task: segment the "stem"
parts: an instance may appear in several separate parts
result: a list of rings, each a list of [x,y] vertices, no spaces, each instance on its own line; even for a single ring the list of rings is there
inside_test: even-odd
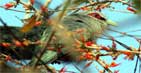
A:
[[[41,59],[41,58],[36,55],[35,56],[38,60],[39,61],[43,64],[47,71],[52,72],[50,73],[54,73],[53,72],[46,63],[44,63]],[[35,65],[34,69],[36,67]]]
[[[51,35],[50,36],[48,41],[47,39],[47,42],[44,48],[40,50],[42,51],[40,52],[38,58],[39,56],[39,58],[35,64],[36,67],[38,63],[44,53],[45,51],[46,53],[46,48],[48,47],[49,43],[51,40],[55,32],[56,31],[52,31]]]
[[[78,68],[75,64],[72,65],[81,73],[83,73],[83,71]]]
[[[26,13],[25,11],[23,11],[12,9],[5,9],[8,10],[17,12]],[[0,8],[4,8],[5,10],[4,6],[0,6]],[[27,12],[29,13],[35,13],[33,12]]]
[[[109,73],[113,73],[110,69],[105,67],[105,63],[100,59],[98,59],[97,62]]]

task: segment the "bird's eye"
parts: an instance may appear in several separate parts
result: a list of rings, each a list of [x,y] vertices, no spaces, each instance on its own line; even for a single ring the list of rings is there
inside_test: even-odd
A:
[[[83,21],[79,20],[74,20],[77,22],[83,23]]]

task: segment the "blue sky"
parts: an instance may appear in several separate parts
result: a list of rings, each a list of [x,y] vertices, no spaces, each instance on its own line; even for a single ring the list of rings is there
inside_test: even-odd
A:
[[[126,32],[127,31],[133,30],[140,29],[141,25],[141,21],[140,20],[141,18],[134,14],[133,14],[126,10],[127,5],[123,5],[119,3],[118,4],[116,3],[111,4],[116,7],[116,10],[126,11],[127,13],[115,11],[112,11],[108,8],[107,8],[102,11],[108,19],[115,21],[118,25],[117,27],[110,27],[113,29]],[[18,16],[20,18],[24,18],[24,13],[21,13],[7,10],[0,8],[0,17],[6,21],[7,22],[9,26],[21,26],[23,25],[22,22],[18,21],[20,20],[15,17],[16,16]],[[124,60],[123,57],[125,56],[121,55],[116,61],[117,63],[121,63],[121,65],[115,68],[112,68],[112,70],[120,70],[120,73],[133,73],[134,68],[136,59],[135,57],[134,61],[132,61]],[[120,38],[115,38],[117,39],[128,45],[130,45],[136,48],[138,48],[138,44],[135,39],[128,37],[124,37]],[[55,8],[55,6],[59,5],[64,0],[53,0],[53,1],[50,5],[51,8]],[[110,45],[111,43],[111,42],[106,40],[100,39],[98,40],[98,44],[106,45]],[[69,64],[66,66],[69,71],[75,71],[79,73],[77,70],[78,69],[75,69],[73,65]],[[93,64],[92,63],[91,67],[87,68],[93,73],[98,73],[96,69],[95,69]],[[13,1],[11,0],[0,0],[0,6],[1,6],[10,1]],[[104,57],[103,59],[110,63],[112,60],[112,58],[110,57],[105,57],[107,58]],[[65,65],[59,65],[55,64],[57,65],[52,65],[59,70],[60,69]],[[107,32],[108,34],[113,35],[118,35],[117,33],[109,32]],[[21,10],[23,9],[22,6],[19,5],[16,9]],[[129,34],[140,34],[141,32],[132,32]],[[123,49],[124,49],[124,48],[118,45],[118,48]],[[82,64],[85,64],[83,63],[79,66],[81,69]],[[99,65],[97,66],[100,68],[102,68]],[[2,25],[1,22],[0,25]],[[43,1],[45,0],[41,0]]]

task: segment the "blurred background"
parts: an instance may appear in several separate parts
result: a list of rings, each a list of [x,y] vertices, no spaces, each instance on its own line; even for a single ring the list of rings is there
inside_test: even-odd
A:
[[[125,5],[120,4],[122,3],[112,3],[112,5],[116,8],[113,10],[109,8],[106,8],[101,11],[106,17],[106,18],[111,20],[117,23],[119,25],[115,27],[109,27],[117,31],[126,32],[133,35],[138,35],[139,38],[141,38],[141,31],[137,31],[131,32],[130,31],[141,29],[141,17],[135,14],[134,14],[126,9],[128,7]],[[19,19],[25,18],[24,17],[25,13],[12,11],[4,9],[5,8],[0,8],[0,16],[8,25],[9,26],[16,26],[20,27],[24,25],[23,24]],[[121,63],[120,66],[114,67],[116,68],[111,68],[112,71],[117,70],[119,70],[119,73],[133,73],[136,61],[136,59],[135,57],[133,61],[127,60],[124,59],[124,55],[120,55],[116,61],[117,63]],[[139,47],[139,43],[133,38],[126,36],[124,37],[117,37],[116,39],[122,42],[123,43],[127,44],[128,46],[132,46],[136,48],[137,48]],[[55,64],[50,66],[52,66],[59,70],[66,65],[67,70],[69,71],[73,71],[77,73],[79,73],[79,71],[70,63],[65,63],[63,64]],[[63,3],[64,0],[52,0],[51,4],[48,6],[52,9],[54,9],[54,8],[62,3]],[[85,73],[98,73],[98,72],[95,67],[93,63],[90,67],[85,70]],[[107,40],[102,39],[98,39],[98,44],[103,45],[111,45],[112,42]],[[35,2],[34,6],[37,8],[38,8],[43,4],[45,0],[35,0],[41,3],[40,4]],[[115,36],[120,35],[119,33],[108,31],[104,32],[112,36]],[[14,0],[0,0],[0,6],[2,6],[7,3]],[[110,57],[103,57],[103,61],[104,60],[109,63],[112,62],[112,58]],[[23,11],[23,7],[20,5],[18,5],[16,9],[15,7],[14,9]],[[81,63],[77,66],[81,69],[84,63]],[[123,46],[117,45],[118,47],[118,49],[126,49],[122,47]],[[99,67],[97,68],[103,69],[95,62],[94,63]],[[14,64],[8,63],[12,66],[16,66]],[[137,72],[138,73],[139,71],[139,67],[138,65]],[[29,0],[24,0],[25,2]],[[1,26],[2,26],[1,22],[0,25]]]

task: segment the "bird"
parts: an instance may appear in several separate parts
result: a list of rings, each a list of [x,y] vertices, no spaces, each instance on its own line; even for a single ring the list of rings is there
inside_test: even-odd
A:
[[[55,47],[56,49],[56,45],[59,46],[66,46],[61,49],[61,53],[56,52],[58,51],[46,50],[41,57],[41,60],[45,63],[49,63],[55,61],[65,55],[72,60],[76,60],[77,56],[80,56],[82,53],[76,51],[76,47],[74,45],[76,41],[76,40],[81,42],[92,41],[96,41],[109,27],[110,26],[116,26],[111,23],[109,23],[107,19],[105,17],[98,13],[91,13],[87,14],[80,13],[76,13],[65,16],[60,23],[46,27],[47,26],[35,27],[34,26],[33,31],[26,33],[26,34],[19,31],[20,29],[20,27],[10,27],[11,30],[16,32],[20,34],[22,34],[17,37],[24,38],[34,41],[40,38],[41,42],[46,42],[50,37],[52,33],[52,31],[55,31],[54,36],[56,39],[56,41],[53,41],[51,40],[50,44],[55,44],[51,47]],[[26,48],[23,52],[23,49],[17,49],[16,47],[16,51],[18,52],[20,51],[22,57],[20,58],[14,54],[13,58],[22,59],[31,59],[30,65],[31,63],[31,65],[36,63],[36,59],[34,55],[39,53],[41,49],[38,48],[42,48],[45,46],[29,45],[31,46],[27,47]],[[3,36],[3,38],[6,38],[1,40],[6,41],[5,39],[9,39],[6,37],[10,36],[11,38],[8,40],[12,40],[12,38],[8,33],[7,36]],[[31,55],[29,56],[23,53],[27,52]],[[5,29],[3,28],[5,27],[1,27],[1,30]],[[8,53],[12,53],[14,52],[8,51]],[[2,34],[5,34],[6,30],[5,33],[3,30]],[[42,64],[42,62],[39,62],[39,64]],[[38,33],[40,35],[35,35]],[[81,37],[85,38],[83,39],[83,41]],[[3,50],[3,48],[0,49]],[[66,54],[70,53],[69,54],[69,55]],[[31,48],[33,49],[28,49]],[[5,22],[4,24],[6,24]],[[5,54],[7,54],[6,52]]]
[[[76,52],[76,47],[74,45],[75,41],[77,40],[81,42],[82,42],[81,36],[83,36],[85,39],[85,41],[90,41],[88,40],[96,41],[106,30],[107,28],[108,30],[109,26],[116,26],[113,24],[109,24],[109,23],[106,18],[102,17],[104,19],[99,19],[94,16],[84,14],[80,13],[74,13],[76,14],[71,14],[67,16],[66,16],[62,19],[60,23],[54,25],[48,26],[44,32],[44,33],[41,38],[41,41],[44,42],[45,42],[50,38],[52,30],[53,31],[55,31],[54,35],[56,39],[56,40],[57,41],[53,42],[50,43],[59,44],[64,46],[66,46],[61,49],[61,54],[56,51],[46,50],[42,56],[41,59],[44,63],[47,63],[55,61],[57,59],[61,60],[60,59],[60,56],[57,55],[61,55],[64,56],[65,54],[68,59],[69,57],[69,60],[76,61],[77,57],[83,54],[81,53],[77,51]],[[30,64],[36,63],[35,60],[36,62],[35,58],[31,61],[32,63]],[[80,30],[81,30],[83,31],[81,32],[76,32]],[[42,64],[40,61],[39,64]],[[40,48],[39,50],[41,50]]]

